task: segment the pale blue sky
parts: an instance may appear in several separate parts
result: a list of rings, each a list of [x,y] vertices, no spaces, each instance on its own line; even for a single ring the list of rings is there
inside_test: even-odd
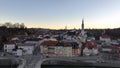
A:
[[[64,29],[66,25],[69,29],[74,28],[81,28],[82,17],[83,19],[84,17],[85,24],[85,28],[115,28],[120,27],[120,0],[0,0],[0,23],[10,22],[14,23],[18,22],[22,23],[26,23],[24,24],[28,26],[26,27],[36,27],[45,28],[60,29]]]

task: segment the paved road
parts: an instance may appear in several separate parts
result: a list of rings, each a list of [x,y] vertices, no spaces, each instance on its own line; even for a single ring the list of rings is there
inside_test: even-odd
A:
[[[115,66],[113,67],[117,66],[115,67],[120,67],[119,62],[120,64],[120,60],[112,61],[114,60],[106,60],[106,62],[102,63],[97,63],[97,61],[96,61],[98,58],[98,56],[84,57],[53,57],[47,58],[42,55],[27,55],[29,56],[16,57],[16,58],[11,56],[7,57],[8,56],[4,57],[0,57],[0,59],[17,59],[22,61],[18,67],[19,68],[41,68],[41,64],[45,61],[49,60],[62,61],[67,61],[74,62],[80,60],[78,61],[87,62],[93,63],[93,65],[98,66],[102,66],[100,65],[105,66]]]
[[[27,61],[24,67],[27,68],[35,68],[36,63],[41,60],[42,60],[43,57],[41,56],[30,56],[32,57],[28,56],[30,57],[25,57],[26,61]]]

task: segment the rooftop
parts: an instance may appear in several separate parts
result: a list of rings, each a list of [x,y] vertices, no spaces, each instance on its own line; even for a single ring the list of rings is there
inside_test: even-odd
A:
[[[17,46],[35,46],[35,44],[31,43],[21,43],[17,44]]]

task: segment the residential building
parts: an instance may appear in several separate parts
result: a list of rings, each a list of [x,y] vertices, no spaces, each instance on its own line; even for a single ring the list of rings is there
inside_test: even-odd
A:
[[[100,41],[105,41],[103,42],[110,43],[111,42],[111,38],[106,34],[102,34],[100,37]]]
[[[39,38],[30,38],[32,39],[28,39],[24,42],[27,43],[31,43],[36,45],[34,46],[36,46],[40,45],[41,41],[41,39]]]
[[[10,41],[4,44],[4,51],[7,52],[12,52],[12,51],[15,47],[16,44],[14,43],[16,42]]]
[[[18,48],[18,49],[22,49],[23,51],[23,55],[33,54],[34,48],[35,48],[35,44],[31,43],[19,43],[21,44],[17,44]],[[20,51],[21,50],[17,51],[20,52]]]

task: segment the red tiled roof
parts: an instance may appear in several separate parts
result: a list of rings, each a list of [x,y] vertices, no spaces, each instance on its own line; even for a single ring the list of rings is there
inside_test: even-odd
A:
[[[44,41],[40,44],[43,45],[48,45],[53,46],[57,44],[59,42],[57,41],[47,40],[45,41]]]
[[[90,49],[95,48],[97,45],[93,42],[89,41],[91,42],[87,42],[85,45],[85,47],[89,48]]]
[[[111,46],[112,48],[116,49],[120,49],[120,46],[113,46],[115,45]]]
[[[64,46],[72,46],[71,43],[68,42],[64,42]]]

